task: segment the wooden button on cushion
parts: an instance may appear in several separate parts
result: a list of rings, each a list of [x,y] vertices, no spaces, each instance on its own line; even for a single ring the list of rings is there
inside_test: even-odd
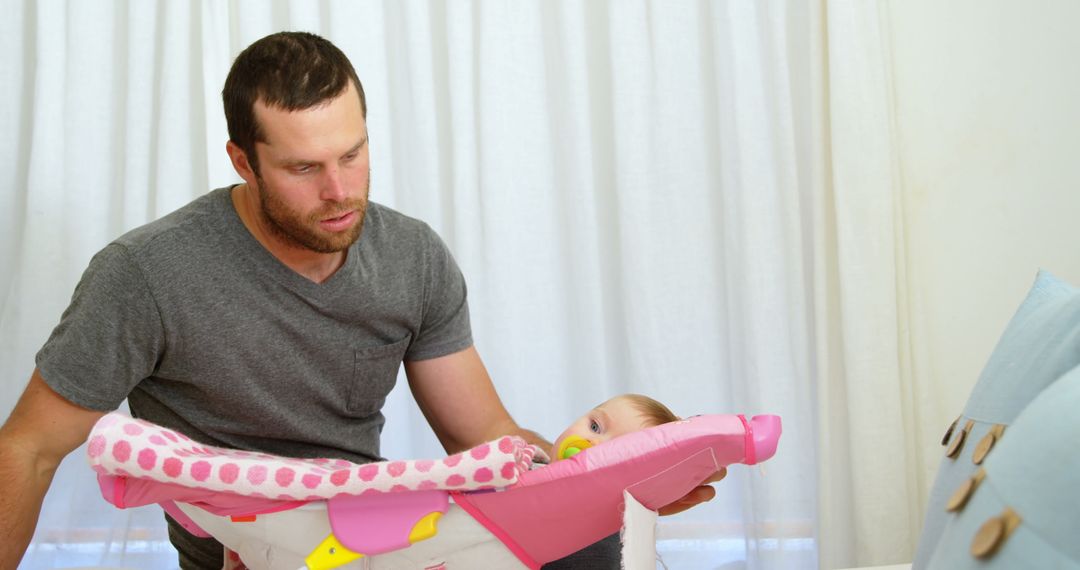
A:
[[[946,512],[954,512],[962,509],[985,476],[985,469],[979,469],[973,476],[965,480],[949,499],[946,504]]]
[[[946,446],[948,443],[961,417],[957,417],[950,425],[944,435],[941,444],[942,446]]]
[[[998,550],[1008,537],[1019,525],[1021,520],[1018,514],[1010,508],[1007,507],[1003,513],[986,521],[978,530],[971,545],[971,554],[977,558],[984,559],[990,557]]]
[[[946,456],[950,458],[956,458],[959,454],[968,433],[974,424],[974,421],[969,420],[961,432],[953,434],[953,438],[946,452]]]
[[[1005,425],[997,424],[980,440],[973,453],[972,460],[976,465],[980,465],[984,460],[1003,433]]]
[[[1004,540],[1005,536],[1005,523],[1000,517],[995,517],[986,521],[978,530],[971,546],[971,553],[978,558],[985,558],[994,553]]]

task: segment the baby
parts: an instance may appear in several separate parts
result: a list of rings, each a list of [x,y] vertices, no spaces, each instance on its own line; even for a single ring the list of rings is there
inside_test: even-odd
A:
[[[571,424],[555,441],[550,453],[551,461],[566,459],[587,448],[604,442],[616,437],[642,429],[681,420],[661,403],[649,397],[637,394],[624,394],[613,398],[594,408]]]

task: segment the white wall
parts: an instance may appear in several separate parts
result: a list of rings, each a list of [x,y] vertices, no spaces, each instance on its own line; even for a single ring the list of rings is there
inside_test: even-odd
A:
[[[894,60],[894,91],[908,233],[907,242],[909,281],[917,298],[913,331],[917,350],[925,349],[924,369],[914,371],[925,400],[942,431],[959,414],[993,346],[1041,266],[1080,286],[1080,90],[1080,36],[1074,28],[1080,20],[1080,3],[1069,0],[1026,2],[995,0],[930,1],[926,0],[893,0],[889,6]],[[938,460],[928,455],[923,492],[925,496]]]

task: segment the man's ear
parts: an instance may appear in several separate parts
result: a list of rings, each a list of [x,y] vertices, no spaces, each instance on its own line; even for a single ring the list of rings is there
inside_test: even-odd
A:
[[[226,145],[226,150],[234,169],[241,178],[250,185],[255,183],[256,176],[247,155],[245,151],[230,139]]]

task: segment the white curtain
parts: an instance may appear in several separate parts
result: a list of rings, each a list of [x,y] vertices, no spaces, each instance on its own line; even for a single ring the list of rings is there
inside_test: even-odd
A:
[[[841,0],[826,3],[827,78],[826,82],[828,154],[815,207],[815,269],[818,418],[819,527],[822,568],[910,562],[921,522],[928,485],[926,464],[936,465],[939,455],[930,453],[937,426],[923,430],[939,416],[930,403],[919,399],[913,370],[922,346],[917,334],[917,292],[911,287],[906,256],[905,195],[900,174],[887,7],[858,0]]]
[[[617,393],[635,390],[659,398],[679,413],[777,413],[786,429],[776,458],[758,468],[733,467],[713,502],[661,521],[657,549],[668,568],[807,568],[904,561],[909,556],[921,490],[909,479],[911,400],[905,389],[905,290],[898,186],[891,167],[888,50],[876,4],[859,2],[641,1],[418,2],[334,1],[73,2],[7,1],[0,25],[0,156],[4,158],[0,212],[0,410],[10,410],[33,368],[33,356],[55,325],[89,257],[119,234],[171,211],[199,195],[238,180],[228,165],[219,91],[232,59],[242,47],[271,32],[287,29],[314,31],[337,43],[351,58],[367,90],[373,169],[372,198],[429,222],[450,245],[468,280],[475,338],[505,403],[520,423],[552,437],[582,411]],[[99,565],[157,568],[176,567],[156,508],[119,512],[102,502],[79,450],[65,462],[49,495],[24,568]],[[397,389],[387,405],[386,456],[438,456],[442,452],[405,390]]]

